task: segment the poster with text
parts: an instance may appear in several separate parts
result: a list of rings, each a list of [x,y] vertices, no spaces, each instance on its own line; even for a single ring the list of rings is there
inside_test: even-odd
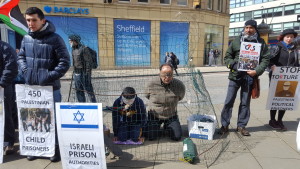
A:
[[[55,139],[55,122],[54,109],[53,90],[53,86],[48,86],[26,85],[16,84],[16,95],[18,111],[19,130],[20,152],[21,155],[32,156],[50,157],[54,155]]]
[[[241,71],[255,70],[255,68],[259,65],[259,61],[261,48],[261,44],[259,43],[246,42],[242,42],[240,48],[240,52],[238,66],[238,70]]]
[[[166,52],[170,53],[171,52],[172,52],[176,55],[180,62],[180,65],[187,65],[188,61],[189,39],[189,23],[185,22],[160,22],[160,62],[161,64],[165,63],[165,60]]]
[[[4,89],[2,88],[0,88],[0,128],[1,126],[0,135],[0,147],[4,147],[4,127],[5,123],[4,118],[5,120],[4,104]],[[3,148],[1,148],[0,151],[0,163],[3,163]]]
[[[66,169],[106,169],[106,164],[104,146],[103,132],[102,109],[102,103],[57,103],[56,106],[57,124],[58,136],[63,168]]]
[[[150,32],[151,25],[151,21],[124,20],[114,19],[114,40],[115,58],[115,62],[116,66],[122,66],[141,67],[150,66],[150,38],[151,30]]]
[[[266,109],[271,110],[287,110],[292,111],[297,109],[299,103],[299,99],[300,95],[298,86],[300,77],[300,68],[296,67],[276,67],[271,77],[271,81],[269,91]]]

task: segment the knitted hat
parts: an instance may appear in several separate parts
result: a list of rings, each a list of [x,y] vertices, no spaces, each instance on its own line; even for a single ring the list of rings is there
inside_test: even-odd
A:
[[[126,98],[127,99],[133,99],[135,97],[136,93],[134,88],[130,87],[127,87],[123,89],[122,96]]]
[[[81,38],[79,35],[73,34],[74,35],[69,35],[69,40],[76,41],[78,44],[80,42]]]
[[[257,22],[254,20],[249,20],[245,22],[245,27],[249,25],[253,26],[257,31]]]
[[[288,34],[293,34],[295,38],[298,34],[298,33],[293,30],[295,29],[285,29],[281,34],[283,37],[287,35]]]

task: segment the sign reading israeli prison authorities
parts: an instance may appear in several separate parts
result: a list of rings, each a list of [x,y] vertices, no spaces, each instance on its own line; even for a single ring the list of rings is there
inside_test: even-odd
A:
[[[31,156],[35,156],[50,157],[54,155],[55,141],[55,124],[53,92],[52,86],[48,86],[26,85],[16,84],[16,95],[18,110],[19,131],[20,151],[21,155]]]
[[[0,147],[4,147],[3,140],[4,142],[4,127],[5,123],[4,118],[5,120],[4,105],[4,89],[2,88],[0,88],[0,129],[1,127],[0,134]],[[3,163],[3,148],[0,148],[0,163]]]
[[[104,148],[103,133],[102,108],[102,103],[56,103],[57,128],[61,155],[63,168],[66,169],[79,169],[77,168],[86,169],[106,169],[106,165]]]
[[[266,109],[271,110],[287,110],[292,111],[297,109],[300,95],[298,86],[300,77],[300,68],[298,67],[276,67],[271,77],[271,80],[266,108]]]

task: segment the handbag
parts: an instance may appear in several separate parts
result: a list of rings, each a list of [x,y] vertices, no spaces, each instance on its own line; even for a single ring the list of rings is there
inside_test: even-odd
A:
[[[260,94],[260,79],[258,77],[254,77],[253,82],[252,89],[251,93],[252,99],[256,99],[259,98]]]

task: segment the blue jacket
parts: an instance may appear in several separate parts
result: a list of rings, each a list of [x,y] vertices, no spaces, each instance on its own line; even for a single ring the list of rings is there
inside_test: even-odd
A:
[[[0,82],[0,86],[4,88],[11,84],[18,73],[17,61],[15,60],[17,59],[15,50],[8,44],[6,42],[0,41]]]
[[[18,56],[18,63],[23,75],[26,84],[30,85],[53,86],[53,90],[61,89],[60,80],[59,80],[68,70],[70,66],[70,57],[67,49],[65,44],[63,40],[59,35],[55,33],[55,27],[50,21],[46,21],[45,25],[40,31],[36,32],[29,32],[29,34],[24,36]]]
[[[143,100],[138,97],[136,97],[132,105],[125,111],[123,111],[123,109],[125,105],[122,100],[122,97],[118,97],[120,98],[116,99],[113,105],[113,109],[115,109],[116,110],[112,112],[113,128],[114,135],[117,136],[118,131],[118,127],[119,127],[122,125],[131,125],[129,124],[139,125],[143,126],[145,124],[146,116],[146,109]],[[128,116],[126,116],[126,112],[132,112],[132,114]]]

